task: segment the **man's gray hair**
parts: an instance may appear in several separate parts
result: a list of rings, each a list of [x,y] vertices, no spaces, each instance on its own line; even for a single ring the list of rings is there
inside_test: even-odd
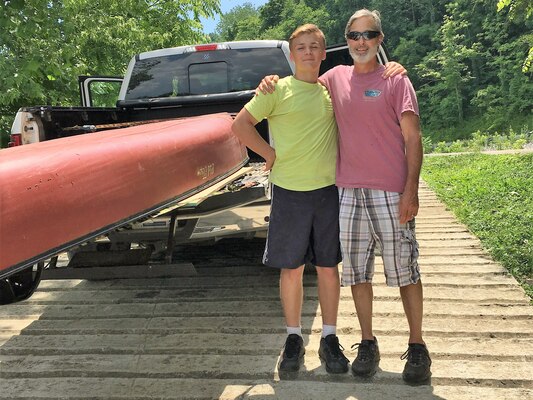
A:
[[[381,19],[379,11],[375,10],[371,11],[367,9],[360,9],[353,14],[350,18],[346,26],[345,31],[345,35],[350,31],[350,27],[355,20],[362,17],[371,17],[374,21],[374,29],[380,32],[383,37],[384,35],[382,29]]]

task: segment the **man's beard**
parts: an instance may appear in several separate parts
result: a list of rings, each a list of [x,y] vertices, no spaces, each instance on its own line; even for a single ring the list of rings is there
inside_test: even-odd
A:
[[[374,58],[375,58],[377,54],[378,48],[377,46],[371,46],[365,55],[361,55],[357,53],[357,52],[350,47],[349,48],[349,52],[351,56],[355,63],[362,63],[360,64],[366,63],[370,61]]]

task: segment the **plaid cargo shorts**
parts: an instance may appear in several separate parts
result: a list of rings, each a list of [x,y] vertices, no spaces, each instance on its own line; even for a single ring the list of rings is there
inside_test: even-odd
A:
[[[351,188],[339,188],[340,220],[340,239],[343,256],[342,286],[348,286],[366,282],[372,282],[374,271],[375,252],[376,246],[380,246],[383,262],[387,286],[399,287],[417,283],[420,278],[420,273],[418,263],[418,244],[416,240],[414,219],[405,224],[399,224],[399,206],[400,194],[371,189]]]

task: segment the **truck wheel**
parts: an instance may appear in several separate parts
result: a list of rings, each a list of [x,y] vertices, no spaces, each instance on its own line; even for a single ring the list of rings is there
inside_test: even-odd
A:
[[[1,279],[0,282],[0,305],[13,303],[15,298],[16,297],[14,293],[11,285],[8,279]]]

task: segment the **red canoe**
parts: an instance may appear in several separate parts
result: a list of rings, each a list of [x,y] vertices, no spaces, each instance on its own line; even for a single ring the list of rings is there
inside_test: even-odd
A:
[[[246,149],[231,132],[232,117],[228,114],[215,114],[87,134],[0,150],[0,278],[5,277],[51,255],[169,206],[219,181],[243,166],[248,160]]]

